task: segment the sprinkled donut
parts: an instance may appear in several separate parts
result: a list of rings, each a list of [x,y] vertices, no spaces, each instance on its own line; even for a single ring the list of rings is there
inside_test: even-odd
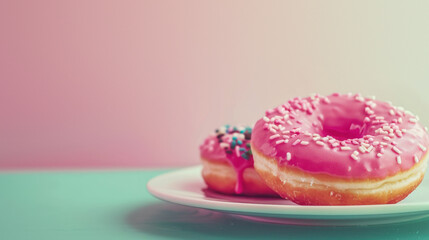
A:
[[[248,195],[259,196],[277,196],[274,192],[266,186],[253,167],[253,156],[250,146],[250,142],[252,131],[251,127],[236,127],[225,125],[206,138],[204,142],[200,147],[200,155],[203,165],[202,175],[204,180],[209,188],[218,192],[226,194]]]
[[[387,204],[399,202],[412,192],[422,181],[427,165],[427,149],[429,145],[428,131],[419,124],[418,117],[400,107],[393,107],[391,103],[379,101],[374,98],[365,98],[358,94],[335,94],[325,97],[317,95],[305,98],[295,98],[276,108],[267,110],[265,116],[255,124],[251,144],[254,157],[254,167],[267,184],[271,188],[281,196],[302,205],[347,205],[370,204]]]

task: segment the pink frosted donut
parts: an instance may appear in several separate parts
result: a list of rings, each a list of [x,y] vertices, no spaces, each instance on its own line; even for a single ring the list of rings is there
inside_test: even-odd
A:
[[[276,108],[268,110],[263,118],[255,123],[251,145],[254,156],[254,167],[267,184],[271,188],[281,196],[300,204],[311,205],[346,205],[395,203],[403,199],[415,189],[423,179],[427,164],[426,154],[429,141],[428,133],[418,122],[418,117],[400,107],[394,107],[389,103],[363,97],[358,94],[333,94],[327,97],[316,95],[305,98],[295,98]]]
[[[203,166],[202,175],[204,180],[209,188],[218,192],[226,194],[248,195],[261,196],[278,196],[272,190],[268,188],[264,182],[253,168],[253,157],[250,146],[250,142],[252,129],[248,127],[234,127],[226,125],[216,130],[215,134],[208,136],[200,147],[200,155]]]

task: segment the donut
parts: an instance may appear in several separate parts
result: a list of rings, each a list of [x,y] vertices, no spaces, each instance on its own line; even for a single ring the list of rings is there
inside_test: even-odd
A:
[[[267,187],[263,180],[259,176],[253,167],[253,156],[250,146],[250,142],[252,131],[251,127],[237,127],[226,125],[215,130],[215,133],[208,136],[200,147],[200,157],[203,165],[202,176],[209,189],[225,194],[253,196],[278,196],[271,189]]]
[[[422,181],[427,165],[427,150],[429,143],[427,128],[420,125],[418,117],[400,107],[394,107],[391,103],[363,97],[359,94],[341,94],[335,93],[326,97],[316,94],[310,97],[292,99],[276,108],[267,110],[264,116],[257,121],[253,129],[251,144],[254,160],[254,167],[269,187],[281,196],[301,205],[350,205],[391,204],[399,202],[411,193]]]

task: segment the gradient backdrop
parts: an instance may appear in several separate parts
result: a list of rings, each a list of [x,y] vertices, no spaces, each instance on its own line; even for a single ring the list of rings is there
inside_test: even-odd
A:
[[[0,1],[0,169],[107,167],[142,167],[175,166],[198,164],[198,145],[213,129],[225,123],[253,124],[266,108],[273,107],[295,96],[305,96],[311,93],[356,92],[391,101],[412,111],[420,116],[424,124],[429,125],[429,1],[166,1],[82,1],[32,1]]]

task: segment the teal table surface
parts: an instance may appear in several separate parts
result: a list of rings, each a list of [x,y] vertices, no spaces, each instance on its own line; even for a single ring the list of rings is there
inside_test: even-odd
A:
[[[136,170],[132,171],[92,171],[0,173],[0,239],[12,240],[17,239],[38,239],[42,240],[59,239],[119,239],[123,240],[134,239],[288,239],[429,239],[429,219],[399,224],[372,226],[338,227],[315,227],[282,225],[254,222],[237,218],[227,214],[166,203],[151,196],[146,189],[146,184],[150,178],[170,170]]]

